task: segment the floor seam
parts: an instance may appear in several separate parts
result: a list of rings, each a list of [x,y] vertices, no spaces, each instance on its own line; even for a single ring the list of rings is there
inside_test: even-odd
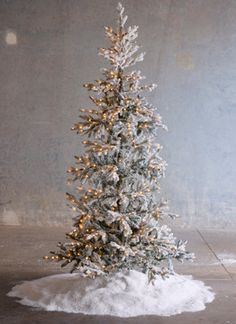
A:
[[[196,229],[196,230],[201,238],[207,246],[208,248],[215,257],[219,262],[221,266],[225,271],[227,273],[231,280],[233,280],[233,278],[231,274],[227,269],[220,259],[219,259],[217,255],[211,247],[209,243],[206,240],[202,234],[199,229]]]

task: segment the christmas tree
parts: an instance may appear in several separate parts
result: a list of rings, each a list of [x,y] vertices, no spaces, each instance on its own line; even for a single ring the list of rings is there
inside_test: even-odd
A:
[[[144,91],[152,91],[157,85],[143,85],[141,71],[131,70],[135,64],[143,60],[145,53],[137,54],[139,47],[136,42],[138,34],[138,26],[125,28],[127,17],[124,13],[123,5],[118,4],[118,25],[116,29],[105,27],[105,31],[110,43],[110,48],[99,48],[99,54],[109,61],[109,68],[103,68],[103,78],[84,85],[89,92],[94,93],[90,98],[95,107],[91,109],[81,109],[80,122],[76,123],[72,129],[79,134],[88,136],[83,142],[87,152],[81,156],[75,156],[75,165],[67,169],[71,176],[70,181],[79,185],[75,189],[77,193],[66,195],[71,207],[76,213],[75,221],[73,230],[67,234],[68,242],[58,244],[59,251],[51,253],[46,259],[62,261],[62,267],[72,263],[71,272],[76,271],[86,276],[94,277],[124,270],[135,270],[148,274],[150,281],[158,274],[163,276],[173,272],[172,259],[182,260],[190,259],[194,256],[185,250],[186,242],[175,238],[172,232],[167,226],[162,224],[163,218],[176,216],[168,211],[167,203],[160,198],[160,180],[165,174],[166,163],[160,155],[161,145],[156,143],[156,139],[159,129],[166,129],[160,115],[156,112],[156,108],[149,104],[143,95]]]

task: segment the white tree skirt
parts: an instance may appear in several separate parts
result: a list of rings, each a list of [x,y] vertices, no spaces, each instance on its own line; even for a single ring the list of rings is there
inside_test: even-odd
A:
[[[27,281],[13,287],[8,296],[20,298],[19,302],[22,304],[41,308],[48,311],[61,311],[69,313],[81,313],[85,314],[110,315],[122,317],[129,317],[143,315],[153,315],[168,316],[185,312],[193,312],[205,309],[205,304],[213,301],[214,295],[210,287],[206,287],[203,282],[193,279],[189,276],[175,274],[164,280],[158,276],[154,284],[148,284],[146,275],[136,271],[131,271],[128,273],[119,273],[111,275],[107,277],[98,277],[94,280],[82,277],[78,274],[62,274],[50,276],[31,281]]]

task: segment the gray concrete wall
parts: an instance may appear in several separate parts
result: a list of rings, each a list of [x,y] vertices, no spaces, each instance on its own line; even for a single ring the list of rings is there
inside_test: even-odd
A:
[[[0,50],[1,54],[0,71],[1,124],[0,133],[1,142],[0,183],[1,191],[0,224],[45,224],[58,225],[70,222],[71,216],[64,199],[64,192],[69,190],[66,185],[66,169],[73,161],[73,155],[81,151],[78,137],[69,129],[77,119],[79,107],[90,104],[82,83],[95,79],[100,75],[99,68],[103,66],[102,58],[97,56],[97,48],[106,45],[102,26],[114,23],[117,0],[0,0]],[[139,41],[147,53],[145,61],[139,66],[151,82],[158,81],[158,90],[149,97],[158,107],[170,131],[161,135],[160,141],[165,147],[164,154],[169,164],[166,177],[163,181],[163,195],[170,199],[172,209],[182,215],[181,225],[204,227],[236,227],[236,194],[235,190],[236,176],[236,138],[235,134],[236,116],[236,0],[125,0],[124,4],[129,16],[129,23],[140,25]]]

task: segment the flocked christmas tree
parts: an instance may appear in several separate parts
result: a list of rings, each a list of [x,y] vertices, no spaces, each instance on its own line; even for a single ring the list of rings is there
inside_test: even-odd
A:
[[[140,71],[132,70],[133,66],[144,59],[144,53],[137,54],[139,47],[136,42],[138,26],[125,28],[127,17],[124,13],[124,9],[120,3],[118,9],[118,26],[115,30],[110,27],[105,27],[105,31],[110,43],[110,47],[99,49],[99,54],[109,61],[111,67],[103,69],[103,78],[84,85],[87,90],[93,93],[90,97],[95,107],[91,109],[82,109],[81,121],[75,124],[73,128],[77,133],[87,136],[92,139],[83,141],[87,151],[85,155],[75,157],[76,165],[69,168],[68,172],[72,175],[71,181],[80,184],[75,188],[78,192],[74,195],[67,193],[67,198],[76,214],[74,228],[67,236],[68,242],[58,244],[59,250],[44,258],[63,262],[62,266],[72,264],[71,272],[76,271],[93,278],[99,275],[131,269],[147,273],[150,280],[158,274],[164,275],[173,272],[172,259],[190,259],[194,256],[185,250],[186,241],[176,240],[168,226],[161,224],[165,216],[176,217],[168,211],[167,203],[159,198],[160,180],[165,174],[166,162],[160,157],[161,145],[157,143],[157,135],[160,129],[165,129],[161,117],[153,106],[149,104],[143,95],[143,91],[152,91],[157,85],[145,85],[141,83],[144,78]]]

